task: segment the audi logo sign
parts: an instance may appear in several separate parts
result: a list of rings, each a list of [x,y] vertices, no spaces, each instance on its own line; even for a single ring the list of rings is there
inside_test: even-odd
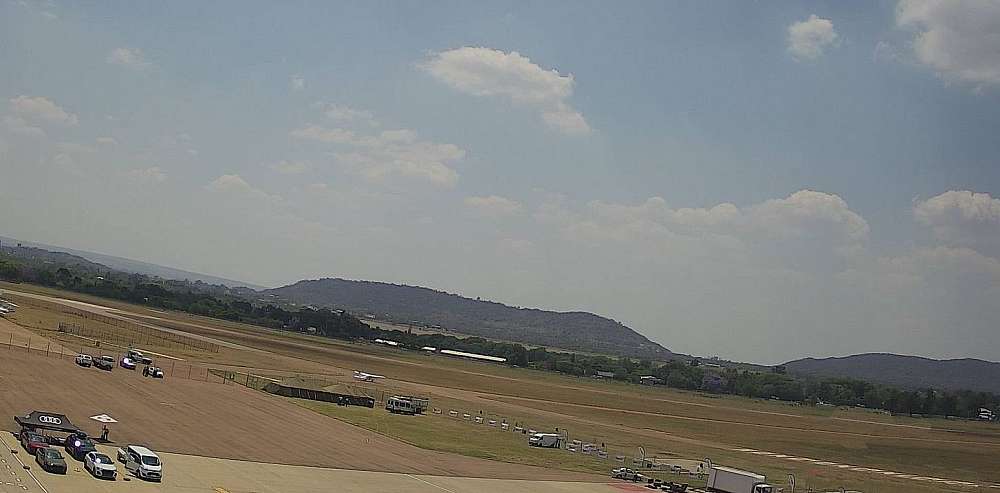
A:
[[[43,415],[38,417],[38,421],[42,423],[46,423],[56,425],[60,425],[62,422],[60,418],[56,417]]]

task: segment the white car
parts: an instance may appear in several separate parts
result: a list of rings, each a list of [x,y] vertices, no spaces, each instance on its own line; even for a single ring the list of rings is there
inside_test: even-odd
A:
[[[162,477],[162,464],[157,455],[152,451],[145,447],[137,445],[128,445],[125,447],[119,448],[117,454],[118,461],[125,464],[126,471],[132,473],[138,478],[155,481],[160,481]]]
[[[90,452],[85,455],[84,463],[85,469],[97,478],[115,480],[117,476],[117,469],[111,458],[99,452]]]
[[[93,363],[93,358],[89,355],[80,353],[76,356],[75,361],[78,365],[85,367],[91,367]]]
[[[631,469],[627,468],[616,468],[611,471],[611,477],[618,479],[622,479],[628,481],[640,482],[645,480],[645,476]]]
[[[134,370],[136,368],[136,364],[134,360],[127,356],[126,356],[121,359],[120,364],[122,368]]]

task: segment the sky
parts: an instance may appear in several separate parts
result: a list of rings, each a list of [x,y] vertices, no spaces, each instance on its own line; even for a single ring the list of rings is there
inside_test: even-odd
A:
[[[80,2],[0,0],[0,235],[115,255],[272,287],[305,278],[338,277],[420,285],[518,306],[590,311],[613,318],[677,352],[769,364],[800,358],[878,352],[1000,360],[1000,3],[989,0],[774,2],[250,2]]]

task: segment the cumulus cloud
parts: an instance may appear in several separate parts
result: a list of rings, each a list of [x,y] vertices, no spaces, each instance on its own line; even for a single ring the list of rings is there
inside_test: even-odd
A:
[[[291,161],[283,160],[270,166],[271,169],[281,174],[291,175],[304,173],[311,169],[311,163],[300,161]]]
[[[407,177],[421,179],[440,186],[450,187],[455,185],[459,175],[450,165],[464,158],[466,152],[457,145],[420,140],[414,131],[407,129],[385,130],[376,134],[360,134],[348,129],[338,128],[327,128],[316,125],[310,125],[293,131],[289,134],[294,138],[314,141],[341,146],[333,155],[340,164],[370,181],[381,182],[393,177]]]
[[[946,244],[972,246],[987,252],[1000,254],[1000,199],[994,198],[989,193],[979,193],[967,191],[948,191],[926,200],[916,203],[913,210],[914,216],[919,223],[931,227],[936,238]]]
[[[8,131],[13,134],[26,137],[40,138],[46,136],[45,131],[41,128],[30,123],[21,117],[13,116],[4,116],[4,123]]]
[[[896,16],[897,26],[914,31],[913,45],[914,55],[919,62],[931,68],[946,80],[963,82],[981,86],[1000,84],[1000,25],[1000,3],[993,0],[902,0],[897,5]]]
[[[237,174],[229,174],[220,176],[206,186],[207,190],[214,192],[238,197],[251,199],[258,202],[275,203],[281,202],[281,197],[277,195],[273,195],[254,187]]]
[[[10,107],[12,112],[25,119],[37,122],[48,123],[70,126],[74,126],[78,124],[78,116],[67,111],[54,102],[44,97],[38,96],[33,97],[29,96],[21,95],[9,100]]]
[[[120,47],[111,51],[106,58],[107,63],[139,69],[146,68],[152,65],[150,62],[146,61],[144,55],[140,49],[124,47]]]
[[[164,182],[167,178],[167,174],[159,167],[154,166],[152,167],[129,170],[126,174],[131,181],[141,184],[152,184]]]
[[[522,204],[514,200],[495,195],[488,196],[472,196],[465,198],[464,202],[467,207],[480,214],[492,217],[510,216],[519,213],[522,209]]]
[[[584,135],[591,132],[591,128],[581,113],[570,105],[568,101],[573,93],[575,82],[572,74],[564,75],[555,70],[547,70],[515,51],[509,53],[485,47],[463,47],[435,54],[420,66],[434,77],[456,90],[476,96],[498,97],[505,98],[516,104],[534,108],[539,112],[544,123],[556,130],[568,135]]]
[[[336,122],[343,123],[359,122],[368,124],[376,127],[378,123],[371,111],[358,109],[343,105],[320,103],[315,106],[320,107],[328,118]]]
[[[537,221],[559,228],[569,239],[593,245],[606,244],[642,244],[671,249],[682,244],[694,250],[741,257],[745,263],[751,255],[756,261],[798,268],[835,267],[864,246],[869,232],[869,224],[837,195],[803,189],[783,199],[773,199],[744,207],[723,203],[707,208],[671,208],[662,197],[653,197],[637,205],[597,201],[590,202],[584,210],[575,210],[559,200],[542,204],[534,215]]]
[[[826,48],[837,43],[838,35],[831,20],[819,17],[811,14],[807,20],[795,22],[788,27],[788,50],[796,60],[816,59],[821,56]]]

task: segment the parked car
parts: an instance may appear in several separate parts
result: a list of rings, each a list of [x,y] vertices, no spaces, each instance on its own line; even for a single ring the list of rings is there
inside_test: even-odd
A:
[[[22,446],[28,453],[33,455],[40,449],[47,447],[48,443],[45,437],[33,431],[25,429],[22,429],[19,435],[19,440]]]
[[[158,367],[154,367],[146,366],[143,371],[143,375],[147,377],[158,378],[164,378],[163,370]]]
[[[611,471],[611,475],[613,478],[620,479],[637,482],[645,481],[645,476],[640,473],[629,468],[623,468],[616,468]]]
[[[86,434],[79,432],[67,436],[64,447],[67,453],[74,459],[82,461],[87,453],[95,451],[96,449],[93,442]]]
[[[94,366],[99,369],[111,371],[115,365],[115,360],[113,356],[104,355],[98,358],[94,359]]]
[[[88,367],[92,366],[93,362],[93,358],[89,355],[80,353],[76,356],[75,360],[76,364],[77,364],[83,367]]]
[[[154,452],[147,448],[139,445],[128,445],[125,447],[119,448],[117,454],[117,459],[125,465],[125,470],[133,474],[138,478],[155,481],[160,481],[162,477],[162,464],[158,457]]]
[[[103,479],[109,479],[113,480],[117,478],[117,469],[111,458],[104,454],[96,451],[91,451],[86,454],[84,461],[84,467],[95,477]]]
[[[37,450],[35,454],[35,460],[44,471],[59,474],[65,474],[67,471],[67,464],[58,449],[49,447],[45,447]]]
[[[133,349],[129,349],[126,355],[128,357],[134,362],[140,364],[151,365],[153,362],[152,358],[145,355],[140,351]]]
[[[136,361],[129,357],[130,356],[126,356],[121,359],[120,363],[120,367],[131,370],[135,370],[136,366]]]

